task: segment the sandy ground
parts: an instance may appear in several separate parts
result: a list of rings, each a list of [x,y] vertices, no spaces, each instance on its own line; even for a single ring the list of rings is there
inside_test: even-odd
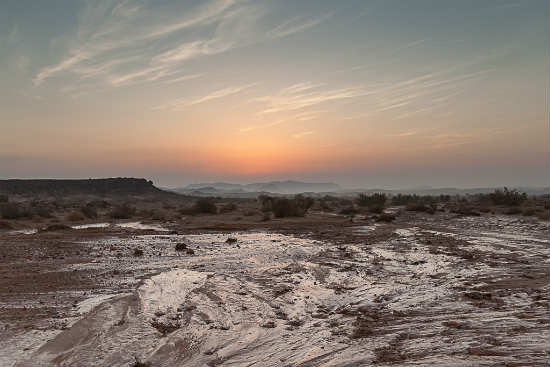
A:
[[[417,365],[547,366],[550,355],[550,270],[549,224],[532,219],[504,216],[461,217],[446,213],[431,215],[404,213],[393,224],[380,224],[369,220],[316,213],[301,219],[263,221],[217,216],[201,216],[173,223],[111,225],[102,223],[59,232],[8,231],[0,232],[0,366],[133,366],[137,361],[155,366],[312,366]],[[181,251],[174,250],[177,243],[184,244]],[[143,256],[135,256],[135,249],[143,250]]]

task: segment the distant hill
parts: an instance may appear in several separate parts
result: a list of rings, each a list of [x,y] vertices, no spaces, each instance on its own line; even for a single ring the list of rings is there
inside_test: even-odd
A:
[[[8,194],[31,195],[102,195],[136,195],[159,194],[170,194],[167,192],[159,189],[153,185],[153,182],[142,178],[106,178],[104,179],[16,179],[0,180],[0,193]]]
[[[341,190],[339,185],[332,183],[314,183],[288,180],[286,181],[277,181],[243,184],[245,185],[221,182],[211,183],[190,184],[182,188],[173,189],[177,192],[188,194],[192,192],[210,193],[214,195],[219,194],[225,196],[229,194],[273,193],[282,194],[293,194],[309,192],[317,193],[322,192],[336,192]]]

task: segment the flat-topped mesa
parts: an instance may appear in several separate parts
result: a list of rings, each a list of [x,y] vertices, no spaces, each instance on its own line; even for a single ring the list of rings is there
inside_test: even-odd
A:
[[[154,194],[166,193],[153,185],[153,182],[142,178],[106,178],[102,179],[16,179],[0,180],[0,193],[25,195],[28,194],[63,194],[65,195],[70,194],[117,195],[131,195]]]

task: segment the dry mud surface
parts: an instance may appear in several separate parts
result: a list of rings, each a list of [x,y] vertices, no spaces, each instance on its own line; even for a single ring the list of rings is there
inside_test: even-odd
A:
[[[297,229],[284,234],[268,231],[190,233],[179,227],[177,235],[158,225],[150,227],[134,223],[118,226],[98,224],[61,233],[0,233],[2,260],[0,310],[0,366],[131,366],[137,361],[157,366],[360,366],[367,365],[546,366],[550,357],[549,300],[550,288],[548,223],[500,216],[465,218],[446,216],[404,216],[395,224],[375,224],[362,220],[302,233]],[[183,252],[174,250],[177,243],[185,243]],[[135,248],[143,250],[143,257],[134,257]]]

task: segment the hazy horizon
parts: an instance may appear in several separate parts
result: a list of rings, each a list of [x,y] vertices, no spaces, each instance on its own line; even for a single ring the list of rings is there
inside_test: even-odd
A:
[[[219,181],[241,183],[281,180],[336,183],[345,188],[480,187],[524,186],[539,187],[550,186],[550,130],[548,118],[550,4],[546,0],[440,1],[270,1],[228,0],[151,2],[122,0],[25,2],[9,0],[0,3],[0,92],[0,178],[36,178],[144,177],[163,187],[176,187],[194,183]]]

